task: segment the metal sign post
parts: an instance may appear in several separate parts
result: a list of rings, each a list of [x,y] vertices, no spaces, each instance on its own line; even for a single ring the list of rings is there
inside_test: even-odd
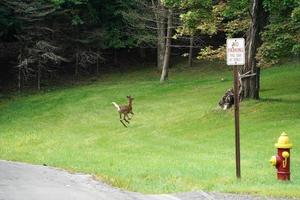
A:
[[[244,38],[231,38],[227,40],[226,54],[227,60],[227,65],[233,65],[234,75],[234,92],[235,124],[235,138],[236,160],[236,176],[237,178],[241,178],[241,174],[240,153],[240,134],[239,113],[239,88],[238,65],[244,65],[245,63],[245,42]]]

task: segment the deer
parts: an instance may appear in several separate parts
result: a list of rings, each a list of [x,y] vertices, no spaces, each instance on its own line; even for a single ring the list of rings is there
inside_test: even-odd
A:
[[[116,108],[119,114],[120,118],[120,122],[127,128],[127,126],[123,121],[123,120],[129,124],[130,122],[128,121],[132,119],[132,115],[131,118],[130,118],[128,114],[134,115],[133,111],[132,110],[132,102],[134,99],[133,97],[129,96],[127,96],[128,101],[128,105],[119,105],[115,102],[112,102],[112,103]],[[123,119],[122,117],[123,114]]]

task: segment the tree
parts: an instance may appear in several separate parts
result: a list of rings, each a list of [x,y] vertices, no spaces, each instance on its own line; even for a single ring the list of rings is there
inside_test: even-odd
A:
[[[215,30],[206,34],[210,35],[225,32],[227,37],[246,37],[246,64],[242,69],[242,73],[251,72],[253,76],[249,76],[243,79],[243,97],[250,98],[259,99],[259,67],[267,67],[279,62],[280,58],[293,55],[299,55],[300,51],[299,38],[300,28],[300,10],[299,1],[293,0],[274,1],[270,0],[266,0],[262,1],[254,0],[250,3],[244,0],[240,1],[233,0],[231,1],[214,1],[214,5],[211,10],[211,22],[206,30]],[[225,60],[224,47],[222,44],[218,49],[210,46],[203,49],[200,53],[198,58],[205,59],[216,59]],[[184,22],[185,26],[190,27],[193,25],[197,28],[204,27],[207,16],[198,21],[192,19],[196,12],[192,10],[192,14],[185,15]]]
[[[157,32],[157,67],[159,70],[163,70],[165,52],[166,50],[166,25],[165,23],[166,19],[167,11],[161,0],[157,0],[156,2],[153,0],[151,0],[154,14],[155,15]]]
[[[93,28],[93,24],[82,21],[91,21],[91,12],[82,14],[88,5],[86,0],[66,0],[32,1],[21,2],[16,0],[12,1],[4,0],[0,2],[7,10],[11,10],[12,15],[22,25],[15,31],[14,38],[18,41],[19,55],[15,57],[15,63],[17,71],[18,88],[20,90],[25,82],[32,82],[31,79],[37,78],[37,88],[40,89],[42,77],[47,77],[49,74],[64,68],[59,65],[62,62],[73,61],[73,54],[77,58],[75,63],[75,74],[78,75],[79,67],[85,68],[91,63],[95,65],[100,62],[93,62],[95,57],[97,61],[102,60],[100,56],[90,50],[95,47],[91,43],[100,42],[96,40],[97,34],[97,30]],[[79,52],[79,46],[86,47],[89,42],[89,51],[83,49]],[[78,47],[74,53],[72,48],[69,47],[70,44]],[[69,59],[64,58],[64,56],[69,57]],[[61,20],[52,20],[58,18]],[[87,27],[89,30],[87,33]]]
[[[160,81],[161,83],[168,79],[168,75],[170,62],[171,49],[172,29],[173,29],[172,20],[173,12],[171,8],[168,11],[168,15],[167,32],[166,47],[165,52],[164,59],[161,76]]]
[[[228,37],[242,37],[246,35],[246,62],[245,66],[242,70],[242,72],[249,72],[256,73],[257,69],[255,57],[258,48],[261,43],[260,40],[260,33],[266,23],[266,15],[263,9],[261,1],[253,0],[253,5],[251,9],[247,1],[233,1],[228,2],[220,1],[215,2],[211,9],[206,9],[207,12],[212,13],[208,16],[204,16],[199,20],[195,19],[196,14],[195,10],[190,16],[186,15],[185,21],[188,27],[194,27],[202,32],[212,36],[218,34],[225,32]],[[243,91],[244,97],[258,98],[258,87],[257,78],[253,77],[243,79]],[[222,41],[219,42],[223,45],[215,49],[209,46],[201,51],[199,58],[218,59],[224,60],[225,56],[225,48]],[[250,13],[251,17],[247,14]],[[246,31],[247,27],[249,31]],[[209,8],[209,6],[205,7]]]
[[[45,26],[39,23],[45,18],[55,12],[54,6],[50,3],[40,4],[40,2],[30,1],[23,3],[16,1],[8,1],[4,0],[0,2],[5,8],[9,9],[13,13],[15,20],[19,21],[20,24],[24,24],[23,27],[19,27],[18,31],[15,32],[14,36],[15,40],[19,40],[19,50],[17,70],[18,78],[18,89],[20,90],[22,86],[22,79],[26,80],[34,76],[37,78],[38,89],[40,89],[41,71],[41,57],[37,58],[38,62],[37,63],[33,55],[40,55],[46,59],[46,54],[42,55],[42,49],[33,48],[34,45],[39,45],[38,40],[42,39],[41,35],[46,32],[48,33],[52,31],[52,30]],[[54,53],[53,56],[57,56]]]
[[[278,1],[264,0],[263,3],[265,9],[269,14],[269,22],[266,27],[262,34],[262,46],[258,49],[257,58],[259,62],[258,64],[263,67],[268,67],[273,65],[279,62],[282,57],[300,56],[300,37],[299,39],[300,32],[300,2],[296,0],[288,0]]]
[[[251,72],[257,75],[243,79],[244,96],[248,98],[259,98],[259,82],[258,69],[277,63],[282,57],[300,54],[299,36],[300,30],[300,2],[296,0],[265,0],[261,1],[233,0],[229,1],[219,0],[215,1],[207,0],[122,0],[29,0],[25,1],[13,0],[0,0],[0,15],[1,65],[5,65],[4,73],[13,74],[8,80],[18,81],[18,88],[21,88],[24,83],[31,84],[36,78],[39,86],[44,78],[50,78],[54,74],[73,73],[76,77],[80,74],[88,74],[99,73],[99,64],[103,59],[101,55],[105,54],[107,64],[115,63],[118,67],[121,50],[133,48],[140,49],[141,55],[145,58],[145,48],[157,48],[157,67],[162,73],[159,81],[164,82],[168,77],[168,71],[170,67],[170,60],[171,48],[186,48],[189,54],[189,65],[191,65],[193,49],[197,44],[199,36],[205,38],[206,47],[199,54],[198,58],[225,59],[225,37],[246,37],[247,61],[241,72]],[[45,58],[45,54],[54,56],[60,61],[54,65],[51,60]],[[43,46],[54,47],[50,51],[37,47],[38,44],[48,44]],[[59,63],[69,61],[70,64],[59,65]]]
[[[247,33],[246,46],[245,64],[242,70],[243,74],[249,72],[256,74],[248,78],[243,79],[242,85],[243,87],[243,97],[248,98],[259,99],[259,70],[257,67],[256,53],[262,42],[261,41],[260,35],[264,28],[267,22],[266,23],[267,18],[267,14],[264,10],[262,1],[258,0],[252,0],[252,8],[250,12],[251,20],[249,29]]]
[[[144,0],[135,0],[135,4],[134,9],[131,9],[130,12],[123,12],[123,14],[127,20],[127,24],[132,27],[134,32],[138,37],[145,40],[141,41],[142,45],[146,46],[151,47],[155,46],[157,50],[157,69],[161,71],[163,65],[166,46],[166,41],[167,19],[167,11],[165,6],[161,0],[150,0],[152,1]]]

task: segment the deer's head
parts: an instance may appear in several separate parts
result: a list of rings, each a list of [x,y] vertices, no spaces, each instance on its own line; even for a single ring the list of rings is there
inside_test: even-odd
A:
[[[130,101],[134,100],[134,98],[129,95],[128,97],[127,95],[127,99]]]

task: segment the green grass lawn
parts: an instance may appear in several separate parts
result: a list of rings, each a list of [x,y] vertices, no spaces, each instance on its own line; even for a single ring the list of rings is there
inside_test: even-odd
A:
[[[190,69],[177,68],[170,73],[170,81],[165,84],[159,84],[159,74],[150,69],[137,71],[122,75],[110,75],[88,85],[66,88],[30,95],[16,97],[10,100],[1,100],[0,105],[0,159],[19,161],[58,167],[78,172],[93,174],[112,185],[134,191],[149,193],[163,193],[199,190],[293,197],[300,197],[300,63],[284,65],[262,70],[261,75],[261,101],[242,101],[241,106],[241,157],[242,181],[236,181],[235,174],[234,125],[233,110],[225,111],[218,109],[217,103],[226,90],[232,86],[232,72],[226,67],[201,65]],[[274,144],[283,130],[288,133],[294,146],[292,153],[291,182],[280,182],[276,180],[276,171],[268,162],[271,156],[277,153]],[[127,129],[119,122],[118,113],[110,102],[126,103],[126,94],[135,97],[134,106],[135,116]]]

